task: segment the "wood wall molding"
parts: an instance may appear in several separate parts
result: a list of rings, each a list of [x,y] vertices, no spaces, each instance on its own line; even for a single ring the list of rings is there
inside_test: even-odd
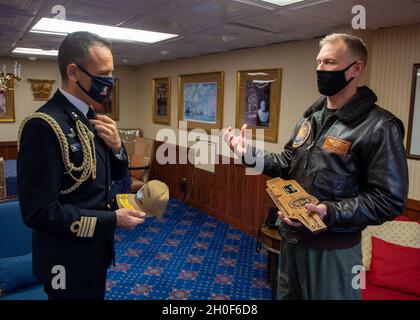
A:
[[[266,218],[269,208],[274,206],[266,191],[265,182],[272,178],[265,175],[245,176],[246,167],[241,164],[234,164],[233,160],[228,164],[222,164],[222,156],[219,156],[219,164],[215,164],[215,174],[196,168],[191,164],[172,164],[160,165],[154,156],[149,179],[157,179],[166,183],[170,190],[170,196],[177,198],[196,208],[200,209],[212,216],[255,237],[259,226]],[[409,199],[404,215],[420,221],[420,201]],[[180,189],[180,182],[182,178],[186,178],[187,191],[184,195]],[[157,149],[163,142],[156,141],[154,155]],[[176,148],[177,154],[181,147],[172,145],[169,148]]]
[[[17,142],[15,141],[7,141],[5,142],[0,142],[0,157],[2,157],[6,160],[18,159],[17,158]]]
[[[219,164],[215,164],[215,174],[196,168],[191,164],[172,164],[160,165],[156,160],[156,150],[163,142],[155,141],[154,160],[151,167],[150,180],[157,179],[166,183],[170,190],[170,195],[181,200],[194,207],[199,209],[216,218],[253,236],[257,235],[258,227],[266,218],[269,208],[274,206],[266,191],[265,182],[271,178],[265,175],[245,176],[246,167],[241,164],[235,164],[232,158],[227,165],[222,163],[227,160],[219,155]],[[17,141],[9,141],[0,143],[0,157],[7,159],[17,159]],[[416,220],[420,220],[420,201],[409,199],[403,214]],[[184,195],[181,191],[180,184],[181,178],[186,178],[187,189]],[[177,156],[179,151],[188,152],[182,147],[171,145],[172,148],[176,148]]]
[[[403,214],[404,215],[409,217],[417,221],[420,221],[420,202],[419,200],[409,199],[408,198],[405,210]]]
[[[219,164],[215,164],[215,173],[213,173],[196,168],[191,163],[183,164],[170,164],[160,165],[155,158],[152,164],[149,180],[157,179],[166,183],[170,190],[171,197],[175,197],[187,203],[192,206],[202,210],[212,216],[253,236],[257,235],[258,226],[264,221],[267,215],[269,208],[274,205],[265,190],[265,183],[270,177],[263,175],[246,176],[245,171],[246,167],[241,164],[233,164],[233,160],[228,164],[223,164],[221,155],[219,157]],[[180,187],[180,182],[182,178],[186,178],[186,192],[182,193]],[[157,148],[163,143],[156,140],[155,147],[155,155]],[[178,154],[180,147],[171,145],[171,147],[176,149]]]

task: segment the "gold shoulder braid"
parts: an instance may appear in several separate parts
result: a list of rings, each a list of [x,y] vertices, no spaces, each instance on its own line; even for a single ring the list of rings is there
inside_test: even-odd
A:
[[[64,174],[69,174],[71,178],[75,181],[74,185],[67,189],[59,192],[62,194],[69,194],[77,188],[92,175],[92,179],[96,179],[96,155],[94,139],[94,135],[82,121],[76,119],[77,134],[81,145],[83,156],[83,160],[81,166],[77,167],[72,163],[70,162],[69,153],[69,148],[66,136],[56,120],[55,120],[50,116],[44,113],[37,112],[24,119],[19,129],[18,138],[18,148],[19,150],[21,136],[24,126],[29,120],[37,118],[43,120],[48,123],[53,130],[58,139],[60,146],[65,170]],[[80,178],[76,178],[73,174],[73,172],[79,172],[82,171]]]

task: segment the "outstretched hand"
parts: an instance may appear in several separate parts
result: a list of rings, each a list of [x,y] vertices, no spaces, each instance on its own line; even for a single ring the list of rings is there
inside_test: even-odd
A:
[[[240,131],[240,135],[235,137],[231,132],[233,128],[229,127],[224,131],[223,139],[233,151],[240,157],[241,157],[246,153],[245,138],[245,129],[247,128],[247,124],[244,124],[241,129]]]

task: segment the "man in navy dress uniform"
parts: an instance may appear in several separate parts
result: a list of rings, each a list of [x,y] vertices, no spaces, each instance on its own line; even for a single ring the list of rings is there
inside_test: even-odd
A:
[[[33,273],[43,284],[49,299],[104,299],[107,270],[114,258],[114,231],[116,227],[133,228],[144,221],[144,213],[127,209],[113,210],[114,204],[110,189],[112,180],[119,179],[126,173],[128,161],[125,149],[119,137],[116,123],[107,116],[96,114],[92,105],[103,103],[110,97],[114,83],[113,72],[113,59],[109,43],[100,37],[86,32],[78,32],[67,35],[59,49],[58,62],[63,84],[50,100],[33,114],[23,121],[19,134],[19,150],[17,168],[19,197],[23,218],[26,224],[33,229]]]

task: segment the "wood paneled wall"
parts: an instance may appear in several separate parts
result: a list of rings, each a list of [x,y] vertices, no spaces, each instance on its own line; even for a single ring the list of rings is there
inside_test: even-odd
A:
[[[2,157],[6,160],[10,160],[17,159],[17,142],[15,141],[9,141],[7,142],[0,142],[0,157]]]
[[[231,160],[231,164],[223,164],[221,155],[214,173],[209,172],[196,168],[191,164],[171,164],[161,165],[155,160],[152,165],[149,180],[157,179],[166,183],[170,190],[170,196],[184,201],[190,205],[204,211],[214,217],[253,236],[257,235],[258,227],[266,218],[269,208],[274,205],[267,193],[265,183],[270,177],[265,175],[245,176],[245,166],[236,164]],[[409,199],[404,215],[420,221],[420,201]],[[186,178],[186,194],[181,193],[180,186],[181,179]],[[182,147],[171,145],[178,152],[187,152]],[[163,142],[155,142],[155,155],[157,149]]]
[[[230,164],[224,164],[220,155],[219,164],[215,165],[215,173],[213,173],[196,168],[191,164],[172,164],[160,165],[155,159],[152,165],[149,180],[157,179],[166,183],[170,189],[170,195],[183,201],[194,207],[200,209],[214,217],[253,236],[257,235],[258,227],[266,218],[269,208],[274,205],[265,190],[265,182],[271,177],[264,175],[245,176],[245,166],[236,164],[230,158]],[[17,142],[0,142],[0,157],[7,159],[17,159]],[[409,199],[404,214],[420,222],[420,201]],[[180,184],[182,178],[186,178],[186,193],[181,193]],[[170,145],[177,154],[188,151],[176,145]],[[154,159],[158,147],[163,143],[156,141],[154,151]]]
[[[253,236],[257,234],[258,227],[266,217],[269,207],[273,205],[266,191],[265,183],[270,177],[263,175],[245,176],[245,165],[233,165],[233,158],[231,164],[222,164],[222,158],[220,155],[219,164],[215,164],[215,173],[213,173],[196,168],[191,164],[171,164],[161,165],[155,160],[152,165],[149,180],[157,179],[166,183],[170,189],[170,195],[206,212],[212,216],[223,221],[232,226],[236,227]],[[180,187],[180,182],[184,177],[186,180],[186,192],[182,193]],[[176,152],[186,152],[186,149],[172,144],[170,148],[176,148]],[[161,142],[155,142],[155,151],[162,144]]]
[[[405,210],[403,214],[404,215],[418,221],[420,221],[420,201],[415,200],[411,199],[408,199]]]

